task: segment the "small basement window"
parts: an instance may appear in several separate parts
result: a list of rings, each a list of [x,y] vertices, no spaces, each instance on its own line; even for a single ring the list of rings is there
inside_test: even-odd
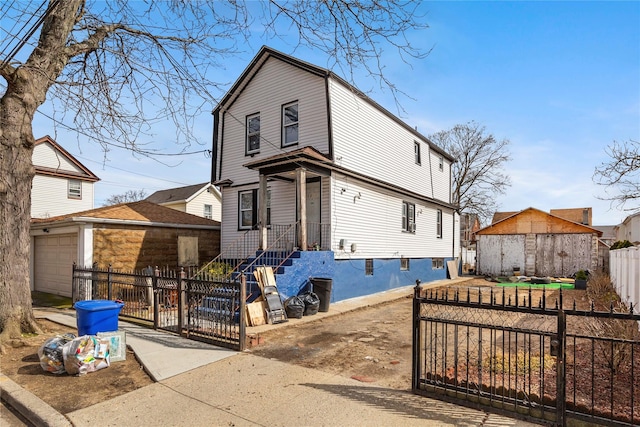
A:
[[[432,258],[432,269],[443,269],[444,267],[444,258]]]
[[[374,271],[373,260],[374,259],[365,259],[365,275],[370,276],[372,276]]]
[[[408,258],[401,258],[400,263],[400,270],[403,271],[408,271],[410,268],[410,262]]]

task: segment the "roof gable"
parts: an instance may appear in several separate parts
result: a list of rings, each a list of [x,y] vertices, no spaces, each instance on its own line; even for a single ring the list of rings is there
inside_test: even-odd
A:
[[[562,218],[532,207],[530,207],[521,211],[507,215],[492,224],[477,231],[476,234],[480,235],[503,234],[566,234],[593,233],[601,236],[603,232],[592,227]],[[494,214],[494,221],[496,217]]]
[[[219,192],[211,183],[202,183],[188,186],[156,191],[145,199],[146,201],[159,204],[184,202],[187,203],[208,189],[213,189],[217,195]]]
[[[99,178],[90,170],[68,152],[48,135],[35,140],[34,154],[32,160],[36,174],[70,178],[93,182],[99,181]],[[46,147],[50,151],[52,162],[47,161],[49,157],[47,152],[42,150]]]
[[[375,108],[420,139],[428,143],[431,149],[440,154],[450,161],[456,161],[453,157],[428,139],[428,138],[417,131],[414,127],[410,126],[373,100],[364,93],[330,70],[320,67],[283,53],[264,45],[219,103],[214,110],[214,115],[218,114],[221,110],[229,109],[238,98],[267,61],[272,58],[282,61],[290,65],[326,79],[331,79],[347,87],[350,91],[369,103]]]

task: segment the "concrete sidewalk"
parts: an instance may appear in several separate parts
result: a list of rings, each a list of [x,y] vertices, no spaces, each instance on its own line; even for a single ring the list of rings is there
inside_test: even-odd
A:
[[[414,395],[408,392],[378,387],[336,375],[217,347],[125,322],[119,322],[119,328],[126,332],[126,341],[156,383],[111,400],[66,415],[67,420],[35,396],[24,405],[38,421],[36,425],[62,425],[89,426],[97,423],[102,426],[167,425],[209,426],[214,425],[255,426],[328,426],[401,425],[439,426],[456,425],[479,426],[484,425],[517,426],[536,425]],[[413,293],[413,285],[373,295],[332,303],[329,312],[291,320],[285,323],[247,328],[247,334],[257,335],[271,328],[282,328],[406,297]],[[75,311],[36,310],[36,315],[76,328]],[[27,393],[14,383],[0,379],[1,391],[21,399]],[[424,283],[423,288],[455,284],[469,278]]]

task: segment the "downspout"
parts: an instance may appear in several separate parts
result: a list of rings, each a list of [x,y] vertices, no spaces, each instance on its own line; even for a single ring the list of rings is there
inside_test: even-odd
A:
[[[214,183],[217,179],[216,176],[217,168],[218,144],[219,110],[215,109],[212,113],[213,117],[213,125],[212,148],[212,167],[211,178],[210,182]]]

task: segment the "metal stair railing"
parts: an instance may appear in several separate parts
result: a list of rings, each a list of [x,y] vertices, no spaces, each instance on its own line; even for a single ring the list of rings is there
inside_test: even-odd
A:
[[[198,270],[192,277],[197,277],[207,270],[208,276],[213,276],[222,281],[226,280],[247,260],[249,255],[255,253],[258,247],[258,230],[253,226],[252,229],[248,230],[237,239],[228,245],[221,253]],[[211,267],[217,264],[219,264],[220,272],[210,272]]]
[[[286,262],[291,257],[294,252],[293,243],[297,234],[297,230],[300,222],[295,223],[287,226],[272,226],[272,234],[275,238],[266,249],[259,254],[247,265],[242,270],[237,271],[248,279],[246,280],[252,280],[248,276],[256,265],[266,265],[274,268],[274,272]],[[280,231],[282,227],[286,227],[285,231]],[[293,239],[287,240],[288,236]],[[268,242],[271,240],[268,238]]]

